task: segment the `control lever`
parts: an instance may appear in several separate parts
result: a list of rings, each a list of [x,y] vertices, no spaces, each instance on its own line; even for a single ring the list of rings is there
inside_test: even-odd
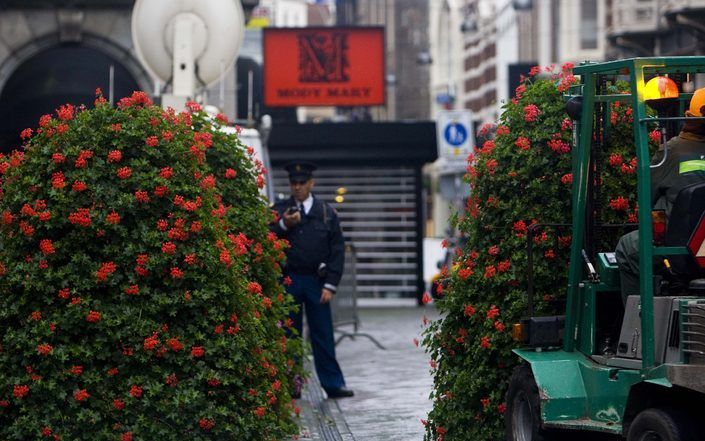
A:
[[[597,283],[600,281],[599,276],[589,258],[585,250],[583,249],[582,248],[581,253],[583,258],[586,264],[589,274],[588,277],[591,282]]]

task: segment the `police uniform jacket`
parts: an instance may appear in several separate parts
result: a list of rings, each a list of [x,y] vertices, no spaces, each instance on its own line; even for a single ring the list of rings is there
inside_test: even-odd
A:
[[[286,230],[282,229],[278,220],[270,225],[270,230],[274,232],[281,238],[287,239],[291,246],[286,252],[287,260],[284,269],[285,274],[312,275],[317,275],[321,262],[327,266],[322,282],[335,287],[339,284],[343,272],[345,247],[344,239],[336,211],[328,204],[314,197],[312,206],[307,214],[301,213],[301,222],[297,225]],[[296,202],[292,196],[288,199],[279,201],[273,205],[280,219],[288,208],[297,206]]]

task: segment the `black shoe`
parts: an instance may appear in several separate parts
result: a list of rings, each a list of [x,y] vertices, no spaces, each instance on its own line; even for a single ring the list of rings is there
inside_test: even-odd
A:
[[[348,389],[345,387],[340,387],[342,388],[326,390],[328,397],[332,399],[339,398],[351,397],[354,396],[354,392],[352,390]]]

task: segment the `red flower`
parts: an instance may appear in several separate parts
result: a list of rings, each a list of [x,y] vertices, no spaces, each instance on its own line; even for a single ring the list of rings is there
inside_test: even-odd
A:
[[[192,254],[187,254],[184,259],[184,263],[188,265],[193,265],[197,263],[197,257],[195,253],[190,253]]]
[[[628,210],[629,206],[629,201],[623,197],[621,196],[620,196],[616,198],[611,200],[610,199],[609,205],[611,208],[617,211],[624,211]]]
[[[159,345],[159,341],[158,336],[156,333],[151,336],[146,338],[145,339],[143,343],[143,348],[148,351],[152,351]]]
[[[495,329],[499,332],[504,332],[505,328],[505,325],[499,321],[495,321],[494,324]]]
[[[174,243],[170,242],[164,242],[162,246],[162,252],[166,254],[171,255],[175,254],[176,249],[176,245]]]
[[[182,343],[180,342],[178,338],[171,338],[166,341],[166,343],[172,351],[177,352],[181,351],[184,347]]]
[[[16,398],[21,399],[25,397],[29,392],[29,387],[25,385],[14,385],[13,390],[13,394]]]
[[[99,312],[91,310],[87,316],[86,317],[86,321],[90,323],[96,323],[100,321],[101,319],[101,315]]]
[[[262,293],[262,286],[257,282],[249,282],[247,288],[248,292],[252,294],[256,294],[261,295]]]
[[[199,421],[199,425],[203,430],[207,431],[211,430],[214,426],[216,422],[212,419],[208,418],[201,418]]]
[[[490,266],[486,266],[484,276],[484,278],[489,278],[493,277],[496,273],[496,269],[494,265],[488,265]]]
[[[459,269],[458,272],[458,276],[463,280],[467,280],[474,272],[471,267],[464,267],[466,268]]]
[[[255,415],[261,418],[262,417],[264,417],[266,410],[264,407],[260,406],[254,410]]]
[[[500,313],[499,309],[494,305],[491,305],[491,306],[487,313],[487,319],[491,320],[498,316]]]
[[[61,172],[57,172],[52,174],[52,187],[56,189],[63,189],[65,186],[65,178],[63,173]]]
[[[121,410],[125,408],[125,403],[123,400],[119,399],[114,399],[113,402],[113,407],[117,410]]]
[[[150,200],[148,193],[146,191],[138,190],[133,194],[135,194],[135,198],[137,202],[144,203],[148,203]]]
[[[128,167],[122,167],[117,170],[116,175],[121,179],[126,179],[130,177],[132,173],[131,169]]]
[[[89,159],[93,157],[93,152],[89,150],[82,150],[79,154],[78,158],[75,162],[75,167],[78,168],[82,168],[86,167],[87,163],[87,159]]]
[[[214,176],[212,175],[208,175],[202,180],[200,184],[201,188],[206,189],[210,189],[215,188],[216,184],[216,180]]]
[[[209,380],[208,378],[207,384],[212,387],[216,387],[220,385],[221,383],[219,379],[215,378],[210,378]]]
[[[132,432],[124,432],[121,436],[121,441],[133,441],[133,437]]]
[[[495,244],[488,249],[488,254],[495,256],[499,254],[499,249]]]
[[[488,349],[490,346],[490,338],[487,336],[483,336],[481,339],[480,346],[484,349]]]
[[[236,172],[234,169],[230,168],[227,168],[225,172],[225,178],[228,179],[234,179],[236,176]]]
[[[487,160],[485,165],[488,172],[492,175],[495,173],[495,170],[499,162],[495,159],[490,159],[488,160]]]
[[[74,107],[70,104],[66,104],[61,106],[56,111],[57,114],[59,119],[64,121],[73,119],[74,113]]]
[[[485,397],[480,400],[483,407],[484,408],[488,407],[490,403],[490,399],[487,397]]]
[[[53,242],[49,239],[42,239],[40,242],[39,247],[41,252],[46,256],[50,255],[55,253],[55,248],[54,250]]]
[[[572,184],[572,173],[567,173],[561,177],[561,182],[566,185],[571,184]]]
[[[170,273],[171,277],[175,279],[179,279],[183,277],[184,276],[184,272],[178,268],[176,267],[172,267],[170,271]]]
[[[42,315],[40,311],[33,311],[30,316],[30,319],[34,321],[39,321],[42,319]]]
[[[81,402],[87,400],[90,396],[88,392],[84,389],[81,389],[74,392],[73,396],[75,400]]]
[[[531,145],[531,143],[529,139],[525,137],[520,137],[516,140],[515,145],[520,149],[526,151],[530,149]]]
[[[72,375],[79,376],[83,373],[83,366],[79,365],[73,365],[69,371]]]
[[[125,288],[124,290],[127,295],[138,295],[139,293],[139,289],[138,285],[130,285],[130,286]]]
[[[504,403],[500,403],[497,408],[499,413],[502,414],[506,411],[506,404]]]
[[[229,251],[224,249],[220,253],[219,260],[228,267],[231,266],[232,262],[231,256]]]
[[[132,385],[129,392],[130,396],[134,398],[140,398],[142,395],[143,391],[142,387],[141,387],[137,385]]]
[[[97,277],[99,281],[105,281],[109,275],[113,274],[117,269],[116,265],[112,262],[106,262],[102,263],[99,269],[96,273],[96,277]]]
[[[153,192],[155,196],[159,197],[163,197],[164,196],[168,193],[169,189],[168,187],[164,186],[156,186]]]
[[[122,157],[122,152],[118,150],[113,150],[109,152],[107,157],[108,163],[116,163],[121,161]]]
[[[508,271],[511,266],[511,264],[509,260],[505,260],[500,262],[499,262],[497,266],[498,271],[501,273]]]
[[[200,346],[193,346],[191,349],[191,355],[195,358],[199,358],[204,356],[205,355],[205,351],[204,347]]]
[[[41,432],[42,436],[46,437],[50,437],[52,434],[53,433],[51,428],[47,426],[46,426],[42,428]]]
[[[530,104],[524,107],[524,118],[526,122],[536,122],[540,113],[540,112],[539,108],[535,105],[534,104]]]
[[[112,211],[106,218],[106,222],[110,224],[116,225],[120,223],[121,219],[119,215],[119,214],[114,211]]]
[[[623,163],[623,159],[621,155],[616,153],[614,153],[610,155],[609,161],[610,165],[614,167],[618,167],[622,165]]]
[[[72,190],[78,192],[86,191],[87,187],[85,183],[86,182],[76,180],[72,185]]]
[[[158,140],[157,136],[148,136],[145,142],[147,146],[154,147],[158,145],[159,140]]]
[[[28,139],[32,136],[33,131],[31,128],[27,128],[23,130],[22,130],[20,134],[21,139],[23,140]]]
[[[161,169],[159,175],[160,177],[166,179],[170,179],[173,175],[173,171],[171,167],[165,167]]]
[[[661,133],[659,130],[655,129],[656,130],[651,131],[648,136],[651,141],[657,144],[660,144],[661,140]]]
[[[424,305],[430,303],[432,300],[432,298],[430,294],[426,291],[425,293],[424,291],[422,298],[422,302]]]
[[[469,304],[464,306],[464,313],[466,316],[471,317],[476,313],[476,309],[471,305]]]
[[[121,124],[119,123],[113,123],[115,124],[111,124],[110,129],[115,132],[120,132],[121,130]]]
[[[87,227],[91,225],[90,212],[89,208],[78,208],[75,212],[71,213],[68,217],[69,222],[73,224],[78,226]]]

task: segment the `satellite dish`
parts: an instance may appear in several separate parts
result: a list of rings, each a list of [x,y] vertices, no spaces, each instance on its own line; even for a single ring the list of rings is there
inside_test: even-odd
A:
[[[165,82],[172,82],[173,96],[193,98],[197,86],[210,86],[217,82],[232,68],[243,41],[244,31],[244,15],[240,0],[137,0],[132,12],[132,36],[138,58],[153,77]]]

